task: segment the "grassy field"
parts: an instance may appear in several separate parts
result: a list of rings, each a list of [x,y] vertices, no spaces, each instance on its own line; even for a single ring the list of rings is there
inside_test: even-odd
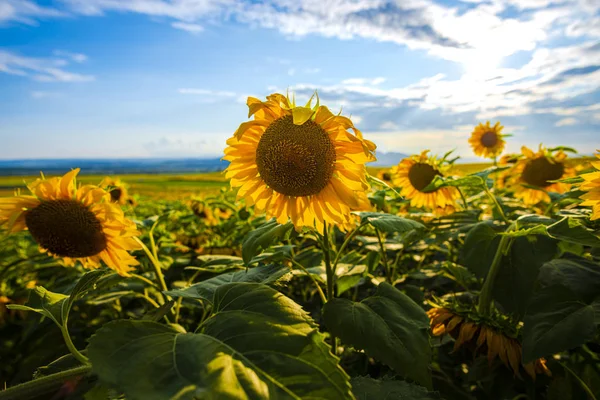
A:
[[[149,198],[178,199],[217,193],[223,188],[228,189],[229,185],[223,173],[216,172],[208,173],[176,174],[133,174],[117,175],[128,184],[130,193]],[[0,197],[12,196],[16,188],[26,190],[25,182],[33,182],[38,176],[0,176]],[[492,163],[463,163],[455,166],[450,172],[455,175],[467,175],[490,167]],[[86,184],[97,184],[103,179],[105,175],[79,175],[79,182]],[[378,172],[389,167],[368,167],[369,173],[376,176]]]

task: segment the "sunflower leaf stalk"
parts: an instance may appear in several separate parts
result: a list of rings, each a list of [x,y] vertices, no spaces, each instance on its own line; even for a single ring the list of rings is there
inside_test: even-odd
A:
[[[502,257],[507,253],[511,246],[512,242],[512,238],[508,235],[503,235],[497,249],[480,294],[478,304],[478,310],[481,315],[490,315],[493,291],[496,278],[500,270]],[[516,225],[515,222],[509,226],[506,232],[507,233],[515,229]]]
[[[45,396],[44,398],[50,398],[52,394],[61,388],[66,381],[80,378],[89,375],[92,367],[88,365],[78,367],[66,370],[14,386],[0,392],[0,398],[4,400],[21,400],[36,399]]]

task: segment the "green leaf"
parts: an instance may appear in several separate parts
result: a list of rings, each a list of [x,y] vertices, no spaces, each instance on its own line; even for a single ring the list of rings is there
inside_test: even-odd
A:
[[[600,238],[592,233],[593,232],[586,228],[575,218],[570,218],[566,217],[561,220],[547,227],[548,234],[552,237],[564,241],[592,247],[600,247]]]
[[[106,324],[91,338],[88,352],[94,371],[102,382],[119,389],[131,400],[161,400],[175,398],[189,400],[196,398],[232,399],[352,399],[349,378],[338,364],[338,359],[332,355],[316,325],[298,304],[268,286],[250,283],[235,283],[218,287],[213,298],[213,314],[200,328],[199,333],[180,333],[163,325],[146,321],[121,320]]]
[[[558,259],[552,260],[544,264],[541,268],[539,276],[540,284],[544,286],[563,285],[579,296],[584,302],[591,302],[596,297],[600,295],[600,264],[581,257],[571,256],[564,259]]]
[[[236,282],[248,282],[270,284],[275,282],[287,274],[291,272],[290,268],[283,265],[271,264],[273,265],[259,266],[246,269],[248,270],[225,273],[195,284],[187,288],[167,291],[163,293],[173,297],[180,297],[192,299],[200,299],[211,302],[217,289],[224,285]]]
[[[374,212],[357,212],[361,219],[361,223],[367,223],[381,231],[389,234],[396,233],[403,233],[415,230],[425,229],[424,225],[416,221],[394,215]]]
[[[429,392],[426,388],[404,381],[385,379],[381,380],[368,377],[355,377],[351,379],[352,390],[357,400],[387,399],[410,400],[432,400],[441,399],[437,393]]]
[[[278,224],[275,219],[271,219],[271,220],[247,234],[242,245],[242,256],[244,264],[248,265],[255,256],[259,254],[260,251],[267,248],[277,239],[282,239],[287,238],[294,225],[290,222],[283,225]]]
[[[534,297],[528,309],[524,320],[523,337],[523,362],[528,363],[538,358],[543,357],[579,346],[593,338],[596,330],[594,305],[586,304],[571,290],[561,285],[553,285],[541,289]]]
[[[69,296],[62,294],[52,292],[40,286],[35,287],[30,293],[28,301],[25,305],[8,305],[7,308],[11,309],[27,311],[32,311],[45,316],[51,319],[60,327],[66,325],[69,313],[72,306],[73,302],[84,296],[93,286],[96,281],[106,272],[102,270],[93,270],[84,274],[77,283]]]
[[[461,252],[462,264],[465,266],[479,278],[485,278],[490,267],[495,253],[500,241],[500,237],[489,222],[481,222],[474,225],[467,235]]]
[[[341,263],[337,265],[336,272],[336,290],[337,296],[339,296],[356,285],[366,274],[368,271],[367,265],[363,265],[341,264]]]
[[[484,178],[480,176],[474,175],[470,175],[456,179],[451,177],[445,178],[438,176],[426,187],[421,191],[426,192],[432,192],[444,187],[482,187],[486,184]]]
[[[428,332],[429,326],[429,320],[425,312],[407,296],[387,283],[381,283],[378,287],[375,295],[367,298],[360,303],[338,298],[330,300],[323,308],[325,324],[331,332],[342,339],[342,341],[366,352],[378,360],[390,366],[400,374],[430,388],[432,384],[429,366],[431,355]]]
[[[518,317],[524,315],[532,295],[541,266],[554,258],[558,250],[556,240],[544,236],[520,237],[514,240],[508,255],[502,258],[502,263],[493,288],[493,299],[503,306],[504,311]]]

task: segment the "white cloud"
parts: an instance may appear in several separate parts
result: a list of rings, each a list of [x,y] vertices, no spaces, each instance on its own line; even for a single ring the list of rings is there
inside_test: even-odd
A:
[[[31,97],[35,99],[55,98],[62,96],[61,95],[61,94],[56,92],[40,91],[35,91],[31,92]]]
[[[86,82],[95,80],[94,76],[75,73],[67,71],[60,67],[67,65],[63,60],[36,58],[23,56],[4,50],[0,49],[0,71],[8,74],[22,76],[27,76],[38,81],[47,82]]]
[[[561,126],[565,126],[574,125],[578,123],[577,119],[570,117],[559,120],[555,124],[555,126],[559,127]]]
[[[171,24],[171,26],[177,29],[183,30],[193,34],[197,34],[202,32],[205,30],[204,29],[201,25],[192,23],[176,22],[175,22]]]
[[[80,53],[76,53],[60,50],[54,50],[53,54],[59,57],[65,57],[70,60],[77,63],[82,63],[88,60],[88,57],[84,54]]]
[[[153,157],[214,157],[222,154],[225,147],[225,139],[232,135],[230,133],[177,133],[162,136],[142,144],[145,151],[144,156]]]
[[[67,14],[54,8],[40,6],[33,1],[27,0],[2,0],[0,3],[0,28],[5,24],[12,21],[28,25],[38,25],[37,19],[63,17]]]
[[[346,79],[341,82],[344,85],[360,85],[358,86],[367,85],[379,85],[383,83],[386,79],[382,77],[379,77],[375,78],[352,78]]]

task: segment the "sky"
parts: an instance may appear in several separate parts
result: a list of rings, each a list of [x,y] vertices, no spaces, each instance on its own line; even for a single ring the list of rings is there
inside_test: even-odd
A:
[[[250,0],[0,0],[0,159],[79,158],[218,157],[238,125],[247,120],[246,97],[263,98],[272,92],[295,92],[297,100],[308,99],[314,90],[332,111],[350,115],[356,126],[384,152],[417,153],[427,148],[441,155],[452,148],[467,161],[474,157],[467,141],[477,123],[500,121],[509,135],[507,150],[516,153],[523,144],[530,147],[568,145],[588,155],[600,146],[600,1],[594,0]]]

